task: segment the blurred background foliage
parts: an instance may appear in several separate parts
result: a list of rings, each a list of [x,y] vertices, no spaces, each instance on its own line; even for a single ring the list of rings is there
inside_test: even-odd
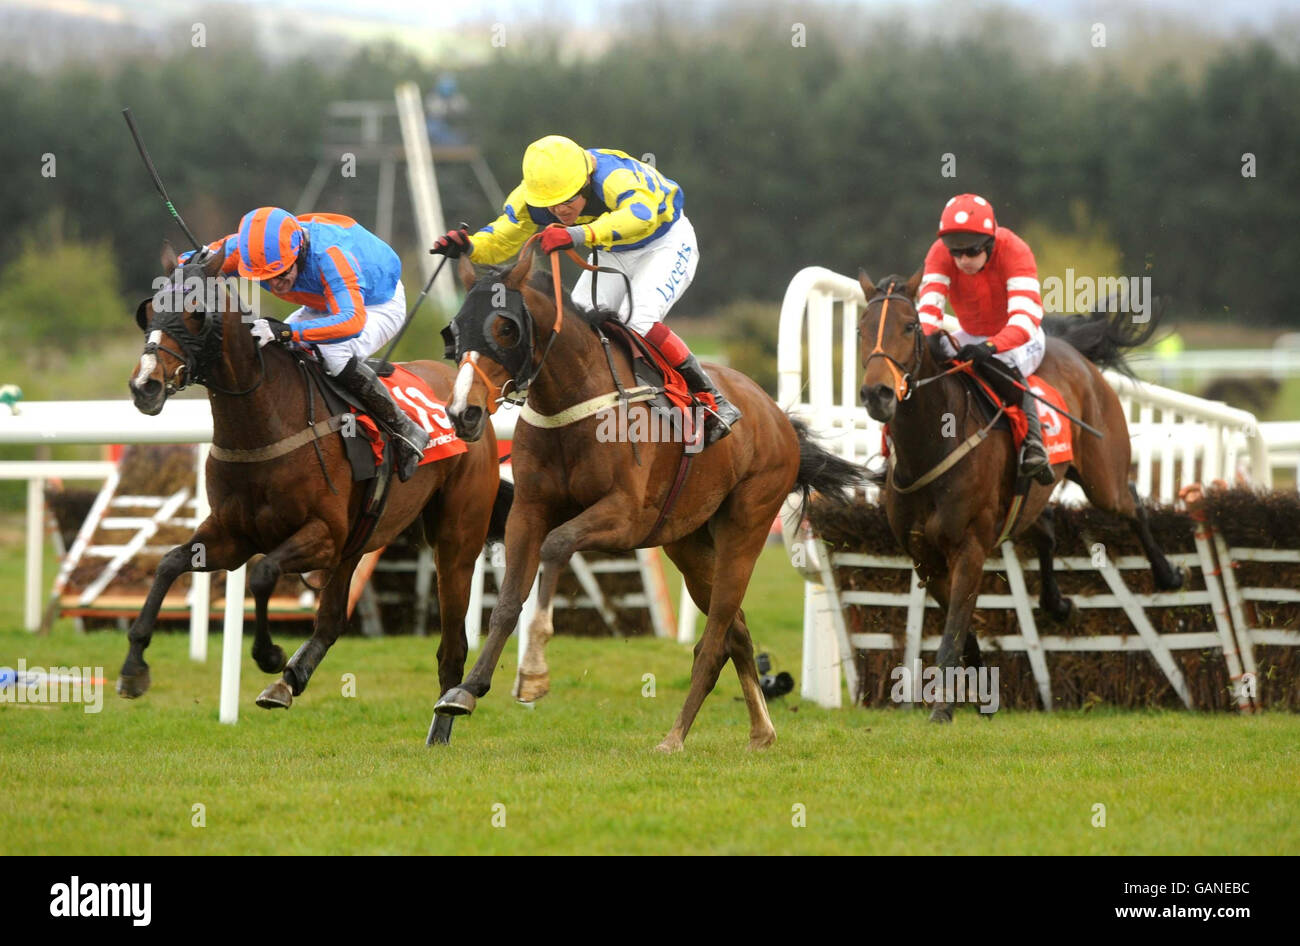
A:
[[[628,27],[590,51],[575,50],[560,27],[537,29],[469,64],[435,62],[393,45],[365,45],[345,55],[266,56],[253,29],[230,7],[213,8],[203,49],[193,49],[188,21],[171,28],[152,55],[69,59],[52,68],[0,65],[0,209],[0,322],[8,345],[93,347],[104,333],[124,332],[131,302],[149,290],[163,236],[181,242],[156,198],[119,115],[130,104],[177,204],[202,240],[227,234],[247,209],[269,203],[293,207],[324,147],[325,108],[336,100],[391,100],[396,83],[413,79],[426,91],[451,67],[470,106],[468,129],[506,190],[517,183],[522,150],[533,137],[561,131],[590,146],[654,154],[658,168],[681,184],[701,243],[702,266],[673,318],[711,317],[721,344],[755,372],[774,371],[774,333],[780,295],[796,270],[813,263],[848,273],[912,272],[924,257],[945,199],[968,190],[990,197],[1001,222],[1028,237],[1046,275],[1147,275],[1178,316],[1300,327],[1288,277],[1300,255],[1300,65],[1274,42],[1255,38],[1110,47],[1070,59],[1039,54],[1041,33],[1024,11],[990,11],[966,30],[919,33],[902,19],[832,4],[800,6],[808,46],[791,45],[790,17],[732,2],[671,18],[656,3],[625,7]],[[373,225],[376,168],[362,166],[356,178],[334,177],[315,208],[352,214]],[[446,218],[482,226],[496,211],[451,173],[443,180]],[[412,299],[421,280],[409,267],[420,256],[401,174],[393,242],[408,264],[407,289]],[[1257,177],[1242,177],[1245,152],[1256,155]],[[45,154],[57,161],[53,178],[40,174]],[[947,154],[955,160],[956,177],[940,174]]]

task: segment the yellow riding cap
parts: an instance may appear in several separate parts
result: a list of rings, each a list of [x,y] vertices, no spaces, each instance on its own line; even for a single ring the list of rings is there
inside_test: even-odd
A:
[[[583,189],[593,168],[592,158],[576,142],[564,136],[550,135],[531,143],[524,154],[522,165],[525,202],[534,207],[545,208],[566,202]]]
[[[566,201],[583,189],[588,197],[574,224],[583,227],[587,245],[617,252],[640,248],[664,236],[683,213],[684,196],[679,185],[659,172],[654,166],[637,160],[617,149],[593,149],[582,152],[588,169],[540,198],[527,196],[531,183],[526,179],[508,195],[501,216],[472,235],[472,261],[485,264],[500,263],[514,256],[528,237],[550,224],[562,222],[547,208]],[[568,141],[556,137],[539,141],[528,151],[551,140]],[[590,189],[584,186],[590,173]],[[543,206],[538,200],[551,200]],[[525,158],[525,169],[531,162]]]

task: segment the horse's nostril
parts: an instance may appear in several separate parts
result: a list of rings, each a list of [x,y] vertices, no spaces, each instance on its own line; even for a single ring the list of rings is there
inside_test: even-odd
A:
[[[481,419],[482,415],[482,409],[476,406],[467,406],[460,417],[467,428],[472,428],[477,426]]]

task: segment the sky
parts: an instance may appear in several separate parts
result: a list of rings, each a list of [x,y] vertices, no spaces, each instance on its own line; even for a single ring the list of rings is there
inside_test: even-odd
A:
[[[283,0],[227,0],[235,5],[262,11],[290,11],[345,20],[364,20],[376,26],[442,28],[494,19],[506,20],[539,16],[555,22],[590,28],[608,24],[626,4],[623,0],[393,0]],[[1220,0],[1212,5],[1200,0],[1025,0],[1001,0],[1000,5],[1023,9],[1047,20],[1072,20],[1121,19],[1136,12],[1166,14],[1210,31],[1234,31],[1245,27],[1264,31],[1280,17],[1294,18],[1298,7],[1296,0]],[[119,22],[137,15],[149,16],[163,11],[179,14],[203,4],[189,0],[0,0],[0,6],[56,11],[108,18]],[[870,11],[908,11],[939,14],[952,4],[925,0],[837,0],[841,4]],[[797,16],[799,2],[761,4]],[[684,9],[708,4],[708,0],[665,0]],[[964,9],[992,5],[981,0],[959,4]]]
[[[394,40],[427,60],[455,65],[487,44],[465,42],[465,36],[480,36],[494,24],[541,23],[570,30],[570,49],[597,49],[622,35],[652,3],[696,20],[718,5],[729,6],[746,0],[4,0],[2,0],[0,0],[0,60],[17,60],[35,68],[53,68],[69,57],[109,55],[124,45],[155,42],[172,26],[213,7],[246,11],[262,49],[272,55],[293,56],[322,36],[342,36],[352,43]],[[794,24],[808,7],[840,7],[904,22],[911,33],[953,38],[981,9],[1023,9],[1036,26],[1044,48],[1034,50],[1053,60],[1088,54],[1088,38],[1094,23],[1105,23],[1112,45],[1145,48],[1159,47],[1161,37],[1181,33],[1181,50],[1201,36],[1232,38],[1245,33],[1272,35],[1294,56],[1300,49],[1300,0],[1169,0],[922,0],[755,0],[754,5]]]

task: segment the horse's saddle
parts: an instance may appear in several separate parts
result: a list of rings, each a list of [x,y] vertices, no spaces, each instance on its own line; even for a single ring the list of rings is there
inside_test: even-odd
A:
[[[355,402],[356,398],[325,372],[319,361],[299,351],[293,352],[306,374],[309,423],[341,415],[364,413]],[[381,468],[375,464],[375,455],[365,435],[357,436],[341,436],[351,466],[353,481],[362,482],[375,478]],[[379,359],[369,359],[366,364],[380,377],[390,377],[395,369],[392,363]],[[381,436],[388,440],[380,426]],[[317,412],[317,396],[321,407]]]
[[[982,383],[969,373],[959,372],[957,374],[967,392],[968,399],[974,406],[982,423],[988,423],[999,410],[1004,410],[991,429],[1012,432],[1010,420],[1002,401],[986,381]]]
[[[637,385],[653,388],[658,393],[649,403],[652,410],[669,418],[679,434],[683,417],[695,404],[696,400],[685,380],[660,351],[640,335],[619,322],[616,317],[608,316],[591,322],[593,328],[602,338],[620,346],[628,354]],[[615,376],[615,383],[623,390],[620,380]]]
[[[342,427],[339,431],[354,481],[366,484],[359,513],[351,527],[343,551],[344,559],[360,551],[368,540],[385,509],[392,481],[394,448],[382,428],[376,424],[383,439],[382,462],[376,465],[374,451],[359,425],[353,425],[353,435],[345,435]],[[324,371],[319,361],[303,352],[293,351],[305,378],[309,424],[347,414],[357,415],[362,412],[352,403],[356,399]],[[372,358],[366,363],[380,377],[390,376],[394,369],[392,363]]]

